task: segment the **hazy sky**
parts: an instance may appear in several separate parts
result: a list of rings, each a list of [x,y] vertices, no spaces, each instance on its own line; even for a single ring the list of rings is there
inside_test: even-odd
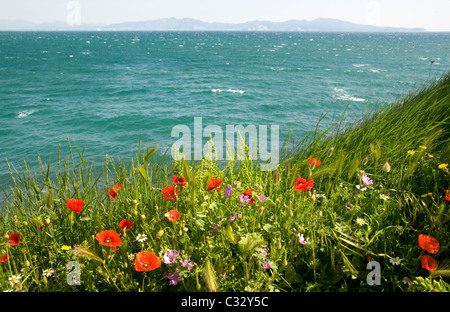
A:
[[[82,23],[93,23],[108,24],[129,21],[140,21],[171,17],[182,18],[186,17],[198,19],[209,22],[228,22],[235,23],[253,20],[284,21],[291,19],[310,20],[320,17],[335,18],[361,24],[367,24],[379,26],[408,27],[420,27],[432,31],[450,31],[450,0],[301,0],[165,0],[161,1],[149,0],[80,0],[76,1],[66,0],[0,0],[0,19],[17,20],[17,19],[35,22],[67,21],[68,17],[77,16]]]

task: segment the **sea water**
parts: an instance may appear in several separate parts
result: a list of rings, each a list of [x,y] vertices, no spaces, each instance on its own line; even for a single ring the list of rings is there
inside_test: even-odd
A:
[[[216,125],[225,129],[226,125],[278,125],[280,141],[290,130],[297,141],[314,129],[322,113],[328,113],[321,123],[324,127],[341,118],[347,106],[345,119],[350,122],[361,117],[375,108],[388,104],[423,86],[425,82],[439,77],[450,69],[450,33],[327,33],[305,32],[0,32],[0,184],[5,188],[10,181],[6,160],[20,172],[25,160],[30,167],[38,167],[38,153],[44,162],[56,160],[60,143],[62,156],[68,156],[67,138],[84,151],[84,158],[94,160],[97,165],[103,165],[106,153],[115,159],[130,159],[138,151],[139,140],[142,146],[156,146],[162,154],[178,139],[171,136],[172,130],[177,124],[193,128],[194,117],[201,117],[203,126]]]

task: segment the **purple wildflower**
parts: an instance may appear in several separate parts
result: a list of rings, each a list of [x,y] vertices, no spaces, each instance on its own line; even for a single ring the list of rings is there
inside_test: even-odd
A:
[[[305,239],[304,240],[304,235],[299,233],[298,236],[299,238],[299,242],[303,245],[307,245],[307,243]]]
[[[226,189],[224,191],[224,197],[226,198],[230,196],[231,196],[232,192],[232,186],[228,184]]]
[[[210,230],[211,233],[218,232],[218,226],[219,225],[215,224],[212,226],[215,228]]]
[[[183,277],[179,276],[179,270],[176,270],[175,273],[172,273],[168,272],[168,279],[170,279],[170,284],[173,285],[177,285],[177,283],[183,279],[181,278]]]
[[[180,264],[181,262],[182,267],[187,267],[190,271],[194,266],[195,264],[189,260],[191,259],[189,258],[188,258],[184,260],[180,260]]]
[[[266,259],[264,265],[263,265],[265,269],[270,269],[271,267],[269,263],[269,261],[270,260]]]
[[[249,203],[251,199],[250,198],[250,197],[244,194],[241,194],[240,197],[241,205],[242,207],[244,203]]]
[[[363,175],[362,177],[362,181],[367,185],[371,185],[373,184],[373,180],[369,180],[371,179],[366,175]]]
[[[259,247],[258,248],[264,255],[268,255],[269,254],[269,250],[267,248]]]
[[[167,264],[169,264],[176,263],[176,262],[175,258],[180,254],[180,251],[176,252],[175,250],[169,250],[163,257],[164,262]]]
[[[241,213],[238,212],[234,213],[232,217],[229,219],[228,218],[228,222],[234,222],[238,214],[239,214]]]
[[[263,195],[259,196],[257,194],[258,199],[262,202],[267,198]]]

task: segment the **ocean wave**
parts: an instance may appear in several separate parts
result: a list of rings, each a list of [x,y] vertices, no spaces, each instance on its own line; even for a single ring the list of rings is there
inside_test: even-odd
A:
[[[246,92],[243,90],[239,90],[229,89],[225,90],[221,89],[211,89],[211,92],[216,93],[220,93],[225,92],[234,93],[243,94]]]
[[[369,66],[371,64],[352,64],[353,66],[358,68],[363,67]]]
[[[335,99],[344,101],[361,102],[365,102],[366,100],[367,99],[361,98],[359,98],[352,96],[346,92],[346,90],[342,88],[339,88],[335,87],[333,89],[335,93],[333,96]]]
[[[25,118],[34,113],[36,111],[32,110],[28,110],[30,111],[22,111],[17,114],[16,118],[22,119],[20,118]]]

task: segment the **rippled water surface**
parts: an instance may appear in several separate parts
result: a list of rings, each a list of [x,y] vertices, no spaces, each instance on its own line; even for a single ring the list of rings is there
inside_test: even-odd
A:
[[[85,147],[85,155],[102,165],[106,153],[115,158],[129,158],[137,149],[140,138],[143,145],[156,145],[163,151],[178,139],[171,137],[172,128],[178,124],[193,128],[194,117],[202,117],[203,126],[216,125],[225,129],[225,125],[280,125],[280,140],[291,128],[298,139],[315,127],[321,113],[330,112],[324,123],[331,122],[349,105],[348,118],[357,118],[378,104],[398,99],[423,84],[426,79],[439,76],[450,69],[450,33],[415,33],[369,34],[245,32],[0,32],[0,183],[5,186],[9,180],[5,159],[19,169],[25,159],[32,167],[37,165],[37,153],[46,162],[50,156],[56,161],[59,142],[63,155],[67,155],[66,136],[81,148]]]

